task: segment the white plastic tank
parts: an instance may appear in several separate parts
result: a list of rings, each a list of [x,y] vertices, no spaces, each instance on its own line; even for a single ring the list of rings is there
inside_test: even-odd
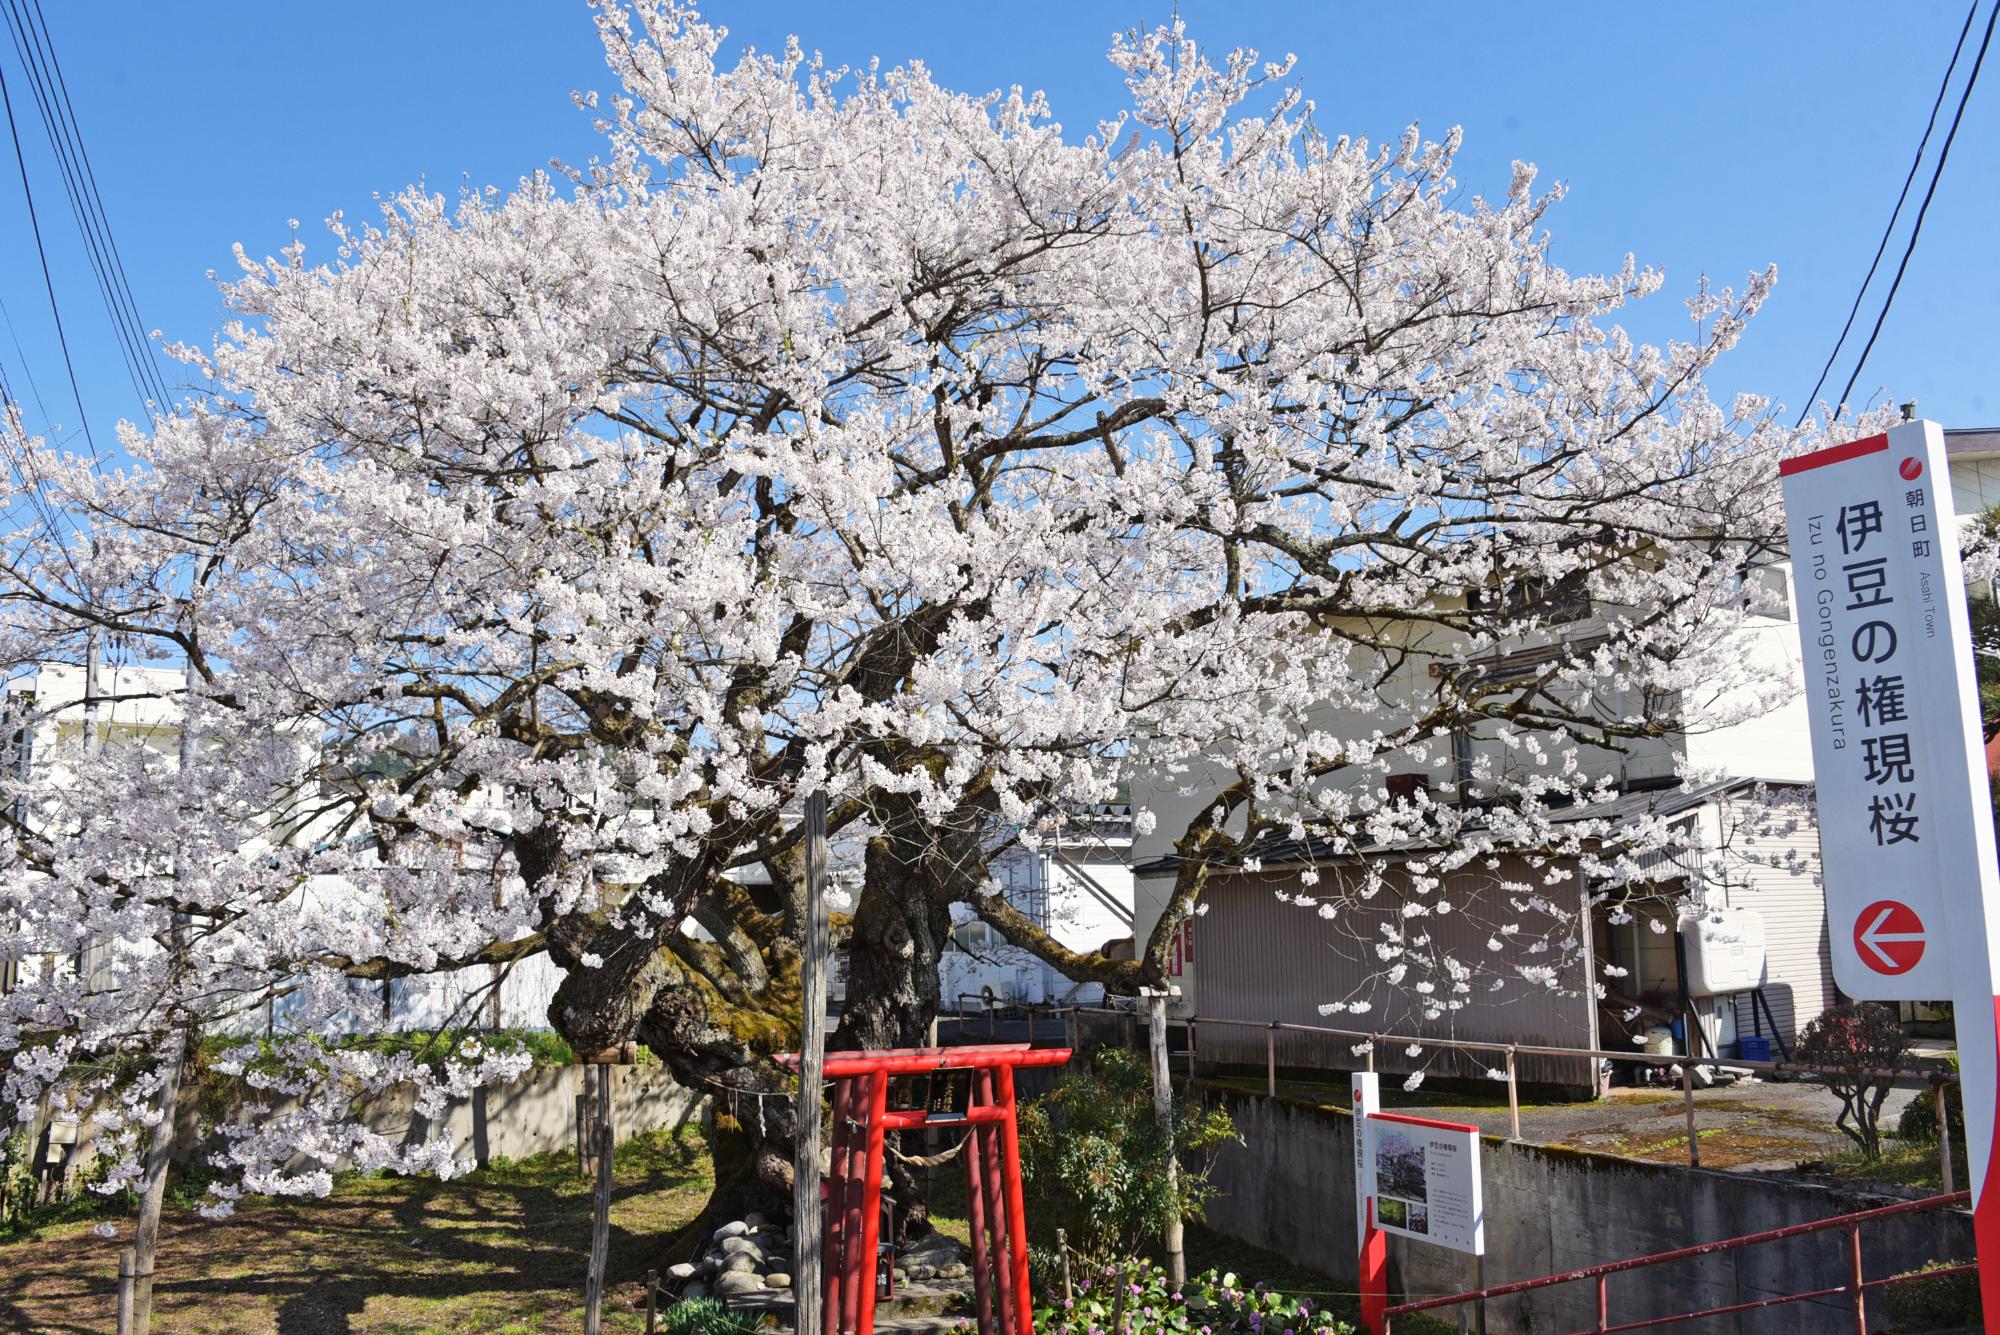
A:
[[[1764,924],[1760,915],[1751,909],[1712,908],[1683,923],[1681,930],[1686,951],[1689,992],[1695,996],[1718,996],[1755,989],[1763,983],[1766,957]]]

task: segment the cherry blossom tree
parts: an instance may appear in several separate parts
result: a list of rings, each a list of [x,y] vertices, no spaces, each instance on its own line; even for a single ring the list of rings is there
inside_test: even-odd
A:
[[[1464,195],[1452,174],[1458,134],[1379,145],[1322,134],[1286,63],[1204,55],[1177,27],[1113,41],[1131,107],[1083,133],[1067,132],[1038,94],[950,92],[922,66],[834,70],[798,47],[723,60],[724,33],[673,2],[596,9],[616,95],[580,97],[606,135],[602,158],[497,192],[401,193],[367,226],[334,217],[330,255],[245,256],[224,291],[239,317],[213,348],[177,350],[208,388],[180,410],[124,432],[125,467],[96,467],[10,426],[15,530],[3,556],[5,662],[80,661],[94,636],[138,662],[190,666],[188,759],[67,740],[8,784],[13,837],[0,886],[6,957],[32,965],[0,1008],[13,1111],[63,1088],[131,1146],[157,1112],[151,1059],[167,1036],[230,1028],[275,991],[289,994],[293,1038],[238,1066],[285,1100],[245,1107],[219,1191],[322,1190],[334,1160],[449,1169],[447,1148],[388,1146],[353,1125],[356,1094],[413,1079],[438,1100],[509,1068],[474,1046],[436,1069],[369,1057],[334,1042],[353,981],[485,968],[544,951],[567,971],[549,1018],[580,1052],[642,1040],[683,1080],[754,1091],[788,1088],[767,1056],[795,1039],[804,885],[796,800],[824,790],[853,887],[847,1041],[907,1042],[932,1015],[951,904],[967,903],[1015,944],[1120,992],[1153,981],[1213,867],[1239,864],[1274,833],[1355,848],[1426,839],[1440,851],[1412,881],[1411,920],[1433,911],[1438,874],[1504,847],[1629,861],[1635,834],[1552,817],[1604,788],[1575,757],[1675,730],[1765,709],[1787,686],[1730,651],[1743,571],[1777,552],[1776,459],[1812,444],[1758,398],[1712,403],[1703,379],[1770,291],[1773,273],[1692,299],[1698,336],[1660,349],[1636,344],[1609,321],[1664,281],[1651,269],[1576,276],[1549,262],[1545,218],[1561,196],[1522,164],[1497,196]],[[995,851],[1138,779],[1201,796],[1174,832],[1181,862],[1168,911],[1129,961],[1071,952],[1005,900],[986,871]],[[1390,800],[1384,776],[1429,761],[1465,726],[1505,746],[1466,794]],[[1477,670],[1495,654],[1546,641],[1577,593],[1601,611],[1588,644],[1503,681]],[[1458,990],[1475,967],[1398,943],[1384,971]],[[1528,891],[1509,912],[1560,946],[1576,914]],[[780,1184],[789,1118],[774,1106],[761,1167]],[[61,963],[89,944],[103,960],[89,976]]]

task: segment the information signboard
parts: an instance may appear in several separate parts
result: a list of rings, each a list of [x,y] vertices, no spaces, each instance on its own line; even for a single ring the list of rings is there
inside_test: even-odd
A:
[[[1365,1119],[1375,1220],[1381,1230],[1480,1256],[1484,1250],[1484,1225],[1480,1167],[1480,1135],[1478,1127],[1378,1112]]]
[[[1950,473],[1942,429],[1935,423],[1917,422],[1780,463],[1802,645],[1817,794],[1822,868],[1834,978],[1842,991],[1858,999],[1954,1002],[1983,1301],[1989,1325],[2000,1327],[2000,1185],[1992,1181],[1996,1115],[1996,1012],[2000,877]]]

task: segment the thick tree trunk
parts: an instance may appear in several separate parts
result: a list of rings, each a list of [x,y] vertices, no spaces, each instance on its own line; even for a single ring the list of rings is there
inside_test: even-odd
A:
[[[832,1040],[832,1049],[923,1047],[939,1003],[941,959],[951,931],[950,900],[918,864],[912,868],[899,857],[899,846],[878,838],[868,846],[865,881],[848,940],[848,984],[840,1024]]]
[[[907,842],[878,837],[868,844],[864,885],[848,941],[848,985],[840,1023],[829,1050],[926,1046],[939,1001],[941,959],[951,931],[951,891]],[[921,1180],[892,1153],[885,1158],[895,1210],[897,1242],[920,1238],[932,1230]],[[900,1134],[891,1141],[901,1149]]]

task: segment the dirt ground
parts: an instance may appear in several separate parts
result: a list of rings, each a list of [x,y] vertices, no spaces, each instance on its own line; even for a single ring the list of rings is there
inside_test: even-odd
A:
[[[227,1221],[209,1221],[186,1209],[163,1218],[153,1330],[161,1335],[429,1335],[473,1331],[533,1335],[579,1331],[590,1212],[588,1187],[571,1156],[553,1155],[492,1168],[454,1181],[376,1177],[348,1179],[326,1200],[256,1201]],[[130,1214],[104,1217],[120,1225],[120,1237],[99,1239],[90,1220],[57,1225],[0,1246],[0,1331],[95,1335],[114,1329],[117,1252],[130,1243]],[[618,1282],[607,1295],[607,1331],[643,1331],[643,1271],[660,1260],[647,1254],[667,1231],[697,1216],[712,1189],[706,1150],[691,1141],[645,1138],[620,1148],[615,1178],[611,1274]]]

